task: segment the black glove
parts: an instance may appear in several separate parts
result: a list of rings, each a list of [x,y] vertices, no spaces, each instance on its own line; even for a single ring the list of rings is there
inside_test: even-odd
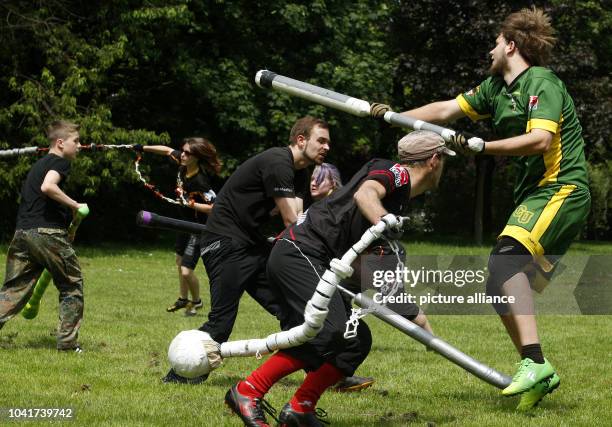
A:
[[[451,149],[459,152],[465,155],[472,155],[481,153],[484,149],[485,144],[483,140],[475,135],[468,132],[457,132],[451,137],[451,141],[449,143]]]
[[[144,153],[144,148],[142,144],[133,144],[132,147],[133,150],[140,153]]]
[[[402,229],[390,228],[391,229],[386,229],[383,233],[383,237],[387,239],[388,240],[400,240],[403,236],[404,232]]]
[[[389,105],[380,103],[372,103],[370,109],[370,114],[372,118],[374,118],[383,119],[386,112],[391,111],[391,107]]]

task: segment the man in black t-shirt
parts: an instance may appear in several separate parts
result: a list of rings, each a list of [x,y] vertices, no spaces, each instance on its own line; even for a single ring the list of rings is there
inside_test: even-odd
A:
[[[290,146],[271,148],[247,160],[232,174],[219,193],[201,240],[201,254],[209,277],[211,296],[211,307],[207,322],[199,329],[210,334],[213,339],[220,343],[227,341],[232,331],[237,314],[240,298],[245,290],[272,315],[279,315],[279,303],[274,291],[268,284],[266,276],[266,262],[271,248],[259,228],[278,212],[286,226],[295,222],[302,209],[304,195],[308,191],[309,179],[306,167],[315,164],[322,164],[329,150],[330,140],[327,122],[308,116],[298,120],[290,132]]]
[[[272,284],[278,286],[283,300],[281,324],[284,331],[303,324],[306,304],[312,297],[321,276],[332,258],[339,258],[358,240],[368,228],[389,214],[401,215],[410,198],[437,187],[443,168],[445,155],[455,155],[453,151],[446,148],[441,137],[431,132],[418,131],[405,136],[398,144],[399,163],[382,159],[374,159],[363,166],[346,185],[325,199],[315,203],[306,211],[305,219],[302,223],[289,226],[282,234],[272,250],[268,263],[268,276]],[[346,376],[351,376],[369,353],[371,345],[371,335],[366,323],[360,322],[355,339],[345,340],[343,335],[348,317],[347,306],[341,295],[336,292],[330,299],[327,316],[322,329],[313,339],[299,346],[279,351],[270,357],[244,381],[239,382],[228,391],[225,398],[226,403],[248,425],[267,425],[261,403],[265,394],[280,379],[300,369],[305,369],[308,373],[302,385],[280,413],[279,425],[321,425],[315,416],[316,403],[325,390]],[[411,318],[423,315],[416,309]]]
[[[33,288],[44,269],[49,271],[59,292],[59,327],[57,333],[57,349],[81,352],[77,339],[83,313],[83,282],[81,270],[67,230],[72,217],[80,207],[87,206],[77,202],[64,193],[62,187],[70,171],[70,162],[75,159],[80,148],[78,125],[63,121],[56,121],[49,126],[47,133],[50,144],[49,154],[36,162],[31,169],[22,187],[15,234],[8,250],[5,281],[0,292],[0,328],[24,307],[32,294]]]

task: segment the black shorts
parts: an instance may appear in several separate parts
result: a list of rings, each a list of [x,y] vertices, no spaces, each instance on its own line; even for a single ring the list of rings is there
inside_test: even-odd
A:
[[[371,334],[365,322],[360,321],[356,337],[348,340],[343,337],[347,320],[350,315],[350,308],[337,290],[329,302],[328,312],[323,328],[315,338],[302,345],[282,351],[304,362],[307,370],[315,370],[325,362],[329,362],[349,377],[369,354],[372,342]],[[282,295],[281,328],[286,330],[304,323],[304,312],[306,304],[315,292],[319,279],[328,265],[324,257],[300,252],[294,244],[285,240],[279,240],[272,250],[267,267],[270,283],[276,286]]]
[[[176,237],[175,246],[175,252],[177,255],[182,257],[181,266],[194,270],[196,268],[200,255],[200,239],[198,235],[192,234],[178,233]]]

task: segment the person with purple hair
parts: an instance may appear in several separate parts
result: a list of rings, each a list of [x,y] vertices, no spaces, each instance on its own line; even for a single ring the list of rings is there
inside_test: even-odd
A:
[[[328,163],[323,163],[315,167],[311,178],[310,191],[313,201],[318,201],[330,195],[335,190],[342,187],[342,183],[340,173],[335,165]]]

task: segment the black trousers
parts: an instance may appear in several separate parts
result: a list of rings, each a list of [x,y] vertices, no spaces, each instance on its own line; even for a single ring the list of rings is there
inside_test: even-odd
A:
[[[266,264],[270,251],[270,246],[266,244],[254,246],[246,246],[238,244],[229,237],[221,236],[211,233],[204,233],[200,241],[201,255],[209,278],[211,301],[211,307],[208,317],[208,321],[201,326],[200,330],[209,333],[214,340],[220,343],[227,341],[232,331],[237,316],[240,299],[245,291],[265,309],[270,313],[278,318],[281,308],[279,301],[280,295],[270,286],[266,277]]]
[[[357,368],[366,358],[371,348],[372,342],[371,332],[366,324],[361,320],[357,332],[357,337],[347,340],[343,337],[346,322],[350,314],[350,308],[337,290],[330,301],[328,314],[322,329],[316,337],[303,345],[282,351],[304,362],[307,370],[315,370],[326,362],[330,362],[347,376],[351,376]],[[282,239],[275,244],[268,261],[268,276],[272,285],[276,286],[282,295],[283,308],[281,322],[282,329],[286,330],[303,323],[305,306],[315,291],[319,278],[313,269],[313,266],[321,276],[327,265],[327,261],[315,255],[304,253],[308,261],[293,244]]]

